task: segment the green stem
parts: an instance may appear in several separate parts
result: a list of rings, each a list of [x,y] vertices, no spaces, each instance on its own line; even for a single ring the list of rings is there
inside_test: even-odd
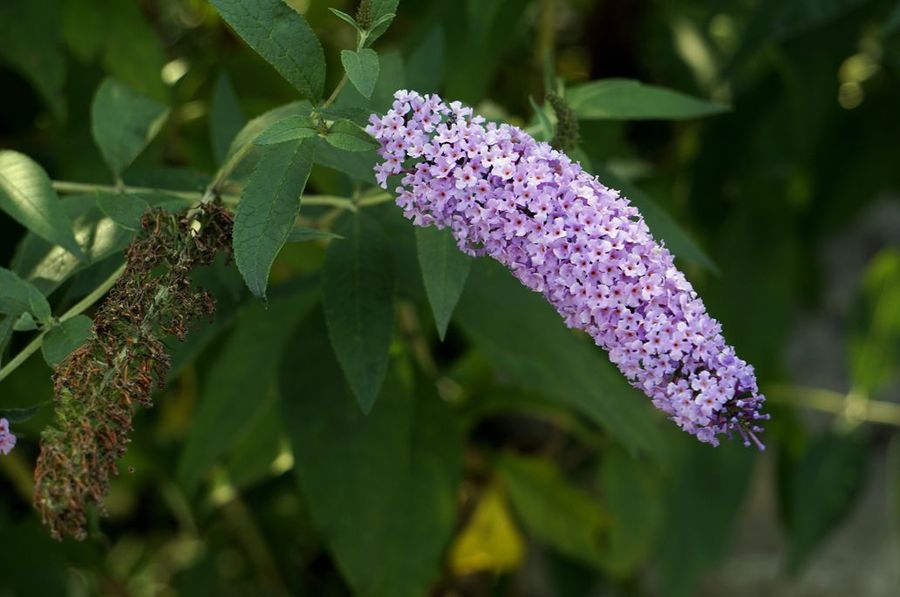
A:
[[[196,199],[202,195],[198,192],[184,191],[177,191],[165,189],[158,189],[146,187],[137,187],[95,184],[82,183],[67,181],[52,181],[52,186],[57,192],[64,193],[78,193],[105,192],[118,193],[122,192],[145,193],[163,193],[188,199]]]
[[[862,422],[878,423],[900,427],[900,405],[890,402],[867,399],[861,399],[861,395],[855,392],[844,394],[823,389],[800,387],[776,384],[764,388],[766,396],[774,401],[845,416],[850,419]]]
[[[124,263],[100,285],[89,294],[63,314],[59,319],[61,323],[83,312],[103,297],[106,293],[118,280],[125,271]],[[0,370],[0,382],[23,363],[41,347],[43,339],[48,330],[44,330],[39,334],[20,352]]]
[[[341,91],[349,80],[345,72],[331,94],[326,100],[319,108],[326,108],[330,106],[336,99]]]

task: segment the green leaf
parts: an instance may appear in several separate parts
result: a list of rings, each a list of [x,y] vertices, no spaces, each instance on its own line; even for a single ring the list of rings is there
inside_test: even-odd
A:
[[[416,227],[416,236],[419,262],[424,284],[440,339],[443,341],[452,313],[463,291],[471,266],[472,259],[458,248],[455,240],[449,229],[439,230],[433,227]]]
[[[592,119],[634,120],[641,119],[686,119],[722,113],[729,110],[728,106],[696,98],[668,89],[644,84],[638,81],[623,79],[606,79],[587,83],[570,88],[566,94],[566,100],[580,119]]]
[[[357,32],[362,33],[362,30],[357,22],[354,17],[342,11],[332,7],[329,7],[329,10],[336,16],[340,19],[353,27]]]
[[[0,267],[0,313],[11,314],[26,310],[33,316],[36,321],[44,325],[50,324],[52,317],[51,307],[41,292],[34,286],[6,268]]]
[[[0,151],[0,208],[18,222],[45,240],[61,246],[79,259],[86,258],[73,235],[72,226],[47,175],[41,167],[25,155],[12,151]]]
[[[508,491],[514,509],[524,525],[539,541],[574,559],[595,567],[600,567],[605,555],[604,531],[609,523],[609,516],[603,511],[598,501],[582,490],[566,481],[552,462],[541,459],[521,457],[505,454],[498,460],[497,469]]]
[[[149,204],[140,196],[132,194],[119,194],[103,192],[97,192],[96,196],[99,209],[118,225],[128,230],[136,231],[140,230],[142,217],[150,208]]]
[[[664,507],[660,486],[647,461],[633,458],[620,449],[613,449],[604,454],[599,476],[605,507],[609,515],[610,521],[608,532],[608,552],[603,563],[605,568],[613,574],[622,577],[632,574],[651,555],[664,519]]]
[[[297,115],[291,115],[272,124],[255,139],[255,143],[259,145],[270,145],[312,137],[317,135],[317,131],[315,122],[307,116]]]
[[[331,342],[338,360],[363,412],[368,413],[375,403],[387,372],[389,344],[392,336],[394,317],[394,289],[390,245],[377,222],[363,212],[344,218],[336,231],[345,238],[342,242],[330,243],[326,251],[323,275],[323,303]]]
[[[699,443],[693,438],[677,431],[672,431],[672,445],[668,446],[667,455],[672,461],[665,466],[672,483],[666,494],[668,515],[661,536],[661,544],[655,559],[660,579],[661,594],[668,597],[689,597],[696,594],[695,588],[703,572],[714,568],[728,552],[729,546],[735,527],[735,522],[748,487],[756,454],[745,448],[738,442],[728,442],[715,449]]]
[[[232,331],[210,367],[190,432],[180,457],[178,467],[178,480],[189,494],[194,492],[206,473],[234,444],[245,429],[267,407],[266,397],[272,390],[279,362],[286,343],[298,323],[316,304],[317,294],[311,284],[289,296],[273,299],[267,306],[259,303],[252,304],[239,315]]]
[[[900,276],[900,251],[886,249],[874,257],[865,270],[860,290],[854,305],[849,347],[850,371],[854,389],[872,398],[900,375]]]
[[[311,104],[306,101],[298,101],[274,108],[251,120],[239,131],[232,142],[228,152],[229,157],[246,144],[254,142],[259,135],[275,123],[290,116],[308,116],[312,108]]]
[[[317,100],[322,97],[325,79],[325,60],[322,46],[304,17],[282,0],[210,0],[223,18],[245,42],[265,59],[290,83],[308,99]]]
[[[554,128],[544,108],[538,105],[532,96],[529,96],[529,102],[540,126],[540,136],[536,137],[539,140],[548,142],[553,138],[554,132]]]
[[[362,414],[344,382],[328,342],[325,326],[320,315],[310,318],[298,330],[282,364],[280,379],[282,415],[294,449],[295,471],[310,514],[353,593],[373,597],[417,597],[427,594],[432,581],[438,576],[441,555],[454,529],[456,514],[456,493],[461,473],[462,437],[460,426],[452,411],[426,388],[414,388],[396,372],[390,375],[381,399],[368,416]]]
[[[828,432],[820,436],[796,464],[788,469],[783,477],[786,481],[786,521],[789,532],[788,567],[795,574],[809,559],[826,538],[847,517],[861,492],[866,476],[868,452],[864,434],[858,432],[844,435]]]
[[[248,420],[239,434],[233,440],[232,445],[223,459],[229,482],[237,488],[247,488],[272,476],[284,472],[282,463],[291,463],[290,459],[279,460],[285,449],[285,440],[280,407],[277,392],[267,393],[267,399],[261,401],[257,412]]]
[[[316,147],[315,154],[316,163],[345,174],[355,180],[374,185],[376,182],[374,174],[374,168],[379,158],[375,151],[361,152],[348,152],[338,149],[324,139],[316,137],[313,141]]]
[[[163,105],[133,91],[121,83],[112,79],[106,79],[101,84],[94,97],[91,108],[91,129],[93,137],[105,160],[116,178],[120,179],[123,172],[158,133],[168,116],[168,109]]]
[[[44,337],[42,344],[42,353],[46,362],[53,368],[64,360],[68,355],[83,344],[90,337],[92,322],[91,318],[85,315],[77,315],[51,328]]]
[[[264,298],[271,265],[293,228],[300,209],[301,198],[311,169],[313,159],[312,146],[301,140],[266,147],[262,156],[244,189],[235,216],[233,239],[235,262],[249,288],[256,296]]]
[[[659,431],[649,399],[631,387],[609,361],[606,353],[583,337],[567,329],[561,317],[540,295],[525,288],[497,263],[489,260],[475,260],[465,290],[453,317],[477,348],[518,387],[542,394],[557,403],[577,410],[605,428],[609,433],[631,450],[659,451]]]
[[[157,101],[167,101],[168,91],[159,74],[168,60],[166,49],[155,28],[146,18],[139,3],[110,0],[93,1],[79,0],[79,8],[84,11],[95,10],[101,13],[105,24],[101,32],[104,47],[103,58],[103,68],[113,77],[134,91],[145,95]]]
[[[365,48],[357,52],[350,50],[341,50],[341,61],[349,80],[366,99],[371,98],[379,75],[380,68],[378,54],[373,50]]]
[[[399,0],[372,0],[371,4],[373,20],[364,45],[369,46],[382,35],[387,31],[396,14]]]
[[[666,246],[675,256],[692,261],[715,273],[719,273],[718,267],[709,255],[704,251],[693,237],[666,211],[636,186],[617,176],[604,166],[588,159],[582,154],[578,158],[584,169],[597,175],[604,184],[619,190],[639,209],[654,237],[665,241]]]
[[[240,131],[247,124],[247,119],[242,109],[230,78],[224,71],[217,79],[211,104],[210,123],[210,131],[212,150],[217,163],[223,163],[229,152],[230,145]]]
[[[339,149],[352,152],[373,150],[378,147],[378,143],[366,132],[359,125],[347,120],[339,120],[331,126],[325,138],[327,142]]]
[[[125,249],[133,235],[104,215],[97,206],[96,195],[92,194],[68,196],[61,204],[66,216],[71,219],[76,241],[93,264]],[[44,295],[48,295],[74,274],[86,268],[88,264],[78,260],[72,253],[29,232],[18,246],[12,262],[13,271],[36,286]],[[140,195],[147,201],[148,196]]]
[[[306,242],[316,240],[324,240],[339,239],[344,238],[339,235],[328,231],[318,229],[308,228],[300,226],[295,226],[288,235],[287,242]]]
[[[35,415],[43,405],[39,404],[30,407],[22,408],[10,408],[0,409],[0,418],[5,418],[11,424],[20,424],[25,422]]]
[[[65,99],[62,92],[66,74],[66,58],[62,49],[61,8],[57,0],[3,0],[0,4],[0,60],[8,63],[30,82],[58,118],[64,115],[66,106]]]

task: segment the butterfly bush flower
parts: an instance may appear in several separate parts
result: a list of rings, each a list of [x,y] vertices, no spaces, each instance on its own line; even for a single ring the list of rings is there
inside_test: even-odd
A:
[[[8,455],[16,445],[16,437],[9,429],[9,421],[5,418],[0,418],[0,454]]]
[[[473,256],[488,255],[506,266],[527,287],[544,295],[570,326],[587,332],[633,385],[648,395],[680,428],[706,443],[718,445],[720,435],[738,433],[746,445],[763,446],[756,436],[762,430],[758,423],[769,418],[760,412],[765,399],[759,393],[754,371],[723,339],[720,324],[706,313],[705,306],[661,242],[656,242],[638,210],[616,190],[606,187],[564,154],[511,125],[490,123],[459,102],[445,103],[440,97],[402,90],[396,93],[392,109],[382,117],[372,114],[367,131],[379,141],[382,160],[376,167],[377,183],[387,189],[389,176],[401,175],[396,202],[415,225],[450,228],[461,250]]]

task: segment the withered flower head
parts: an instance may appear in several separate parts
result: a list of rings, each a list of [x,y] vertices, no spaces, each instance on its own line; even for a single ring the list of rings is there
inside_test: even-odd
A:
[[[141,232],[127,250],[125,271],[96,313],[90,339],[56,368],[53,377],[56,407],[54,424],[42,433],[41,450],[35,470],[35,505],[57,540],[68,534],[78,539],[85,538],[86,507],[93,502],[102,512],[111,474],[117,474],[117,460],[126,450],[132,425],[133,405],[152,406],[152,389],[164,383],[170,360],[161,339],[169,335],[183,339],[192,320],[215,313],[215,300],[208,292],[191,286],[190,274],[195,267],[211,263],[219,252],[230,252],[232,214],[216,204],[206,204],[185,215],[152,209],[143,216]]]

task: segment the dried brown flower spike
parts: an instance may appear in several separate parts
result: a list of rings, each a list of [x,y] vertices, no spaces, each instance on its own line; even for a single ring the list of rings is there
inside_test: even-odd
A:
[[[152,388],[163,384],[170,362],[161,338],[171,334],[183,340],[192,319],[214,314],[215,300],[208,292],[191,286],[190,273],[197,266],[211,263],[219,252],[230,252],[232,214],[216,204],[205,204],[184,215],[154,209],[144,215],[140,234],[127,250],[125,271],[97,311],[90,340],[61,363],[54,372],[56,422],[42,433],[41,451],[35,470],[35,504],[55,539],[68,534],[78,539],[85,538],[86,507],[92,502],[103,511],[103,499],[108,490],[110,474],[118,474],[116,461],[127,449],[134,405],[152,406]]]

